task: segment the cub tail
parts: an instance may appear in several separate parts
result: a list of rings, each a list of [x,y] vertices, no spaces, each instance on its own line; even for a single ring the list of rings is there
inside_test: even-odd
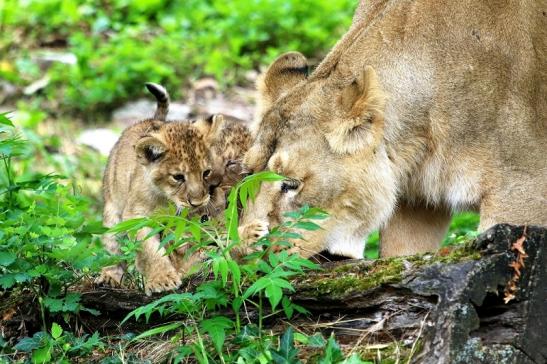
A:
[[[162,86],[158,84],[149,82],[144,84],[148,91],[153,95],[154,95],[157,101],[157,108],[154,117],[154,119],[162,121],[166,121],[166,119],[169,109],[170,98],[168,93],[166,89]]]

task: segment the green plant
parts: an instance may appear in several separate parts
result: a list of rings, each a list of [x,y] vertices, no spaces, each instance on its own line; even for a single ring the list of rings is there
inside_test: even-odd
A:
[[[163,214],[125,221],[112,228],[111,232],[120,233],[124,232],[131,236],[146,225],[156,234],[163,231],[162,244],[171,244],[171,250],[177,246],[178,242],[187,243],[188,237],[193,241],[194,249],[206,249],[208,258],[199,273],[210,278],[202,282],[191,292],[170,294],[133,311],[124,320],[145,318],[148,322],[153,315],[169,316],[175,314],[188,319],[165,324],[147,331],[135,337],[132,341],[139,341],[156,335],[169,333],[173,338],[185,338],[176,351],[174,361],[178,362],[191,357],[201,363],[218,362],[256,362],[299,363],[292,327],[279,339],[263,329],[263,321],[281,315],[290,319],[295,312],[306,313],[303,308],[293,303],[285,293],[294,291],[290,279],[310,269],[318,269],[315,264],[285,250],[279,251],[279,247],[290,248],[289,239],[300,238],[299,230],[315,230],[320,227],[313,221],[327,218],[326,213],[306,206],[297,211],[287,214],[288,220],[256,243],[257,251],[237,262],[232,256],[239,243],[237,234],[238,204],[245,206],[248,198],[254,198],[261,184],[284,178],[271,172],[262,172],[246,178],[232,190],[229,196],[229,205],[225,213],[225,234],[211,222],[201,223],[184,215]],[[317,348],[324,347],[326,357],[338,360],[340,354],[335,349],[334,337],[325,342],[322,338],[297,334],[300,341]],[[255,312],[257,317],[253,321],[249,315],[249,311]],[[226,309],[232,311],[228,315]]]
[[[461,243],[469,240],[473,239],[479,235],[477,229],[479,222],[479,215],[476,213],[469,212],[465,212],[457,215],[452,219],[447,235],[443,241],[443,246]]]
[[[41,331],[36,333],[31,337],[26,337],[20,340],[14,347],[14,349],[25,353],[29,353],[33,363],[48,363],[53,361],[56,363],[70,363],[69,358],[77,356],[84,357],[89,354],[94,350],[100,349],[104,349],[105,345],[100,339],[97,331],[91,336],[85,335],[81,337],[76,337],[72,334],[64,331],[60,325],[54,322],[49,332]]]
[[[37,298],[41,309],[44,329],[47,325],[45,313],[60,314],[71,313],[86,309],[80,305],[78,293],[67,293],[69,287],[78,283],[81,279],[97,270],[104,264],[105,260],[96,235],[104,231],[100,222],[88,214],[90,201],[76,192],[72,184],[63,184],[61,176],[53,174],[48,175],[34,174],[21,177],[16,173],[19,161],[28,158],[32,149],[29,142],[21,139],[9,120],[3,114],[0,119],[0,170],[0,288],[8,293],[24,285],[32,290]]]

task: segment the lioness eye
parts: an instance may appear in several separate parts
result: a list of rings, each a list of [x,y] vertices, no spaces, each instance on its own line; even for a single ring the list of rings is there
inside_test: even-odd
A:
[[[203,173],[203,177],[206,178],[210,175],[211,171],[212,170],[207,169],[209,170],[205,170]]]
[[[182,174],[174,174],[176,175],[172,175],[172,178],[178,182],[184,182],[185,180],[185,176]]]
[[[294,190],[298,188],[298,181],[294,180],[285,180],[281,185],[281,190],[283,193],[287,193],[290,190]]]

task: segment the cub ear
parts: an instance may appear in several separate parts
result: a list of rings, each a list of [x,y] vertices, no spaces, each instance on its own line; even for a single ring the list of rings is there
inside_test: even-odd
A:
[[[224,116],[221,114],[214,114],[205,119],[201,119],[197,121],[193,124],[205,138],[209,140],[213,140],[217,137],[225,122]]]
[[[265,72],[258,77],[256,84],[258,95],[256,120],[260,119],[266,111],[282,94],[293,87],[301,81],[307,78],[309,72],[306,57],[298,52],[289,52],[280,56],[269,66]]]
[[[166,147],[161,141],[156,138],[152,136],[145,136],[139,140],[135,146],[136,156],[137,154],[137,160],[143,165],[147,165],[151,163],[156,162],[160,160],[164,157],[166,151]]]
[[[384,93],[381,89],[375,72],[372,67],[368,66],[355,79],[337,92],[338,96],[338,106],[342,119],[342,123],[329,123],[325,128],[325,134],[330,146],[333,151],[343,154],[348,153],[353,153],[368,147],[374,146],[382,138],[384,118],[383,118],[386,98]]]

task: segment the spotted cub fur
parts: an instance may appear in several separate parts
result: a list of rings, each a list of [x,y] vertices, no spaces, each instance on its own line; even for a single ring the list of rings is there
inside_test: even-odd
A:
[[[137,217],[148,216],[159,207],[164,206],[170,201],[179,208],[202,208],[210,203],[209,187],[212,174],[213,161],[207,143],[211,130],[206,124],[197,126],[188,122],[164,122],[167,112],[168,94],[160,85],[154,85],[154,94],[158,100],[158,110],[154,118],[142,121],[126,129],[110,154],[103,181],[104,210],[103,222],[106,227],[110,227],[124,220]],[[152,231],[148,228],[143,228],[137,234],[137,239],[142,241],[141,248],[137,255],[136,266],[145,278],[145,290],[147,294],[177,288],[181,282],[179,274],[161,246],[158,235],[145,239]],[[113,266],[104,268],[97,282],[113,285],[120,284],[123,273],[123,266]],[[102,241],[106,249],[115,255],[120,253],[119,245],[113,235],[107,234]]]

